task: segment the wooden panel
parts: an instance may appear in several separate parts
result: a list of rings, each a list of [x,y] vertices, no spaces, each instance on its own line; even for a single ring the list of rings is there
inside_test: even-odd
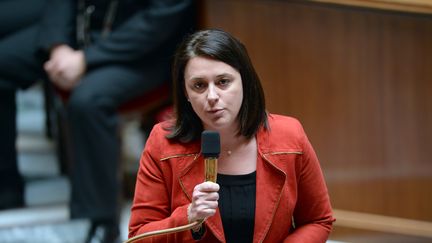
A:
[[[343,227],[348,227],[356,229],[367,230],[378,232],[401,234],[408,235],[421,238],[432,238],[432,222],[414,220],[401,218],[378,215],[365,213],[361,213],[336,209],[334,209],[334,214],[337,219],[337,225]]]
[[[308,0],[310,1],[328,3],[361,7],[364,7],[374,9],[379,9],[397,11],[404,12],[423,13],[432,14],[432,1],[428,0]]]
[[[335,226],[331,235],[331,240],[343,242],[358,243],[419,243],[430,243],[431,239],[427,237],[422,237],[407,235],[390,233],[386,233],[377,231],[355,229]]]
[[[383,11],[371,11],[359,8],[337,7],[330,5],[283,1],[208,0],[201,2],[201,22],[203,28],[221,28],[232,33],[245,43],[264,85],[269,111],[294,116],[301,120],[320,158],[327,181],[334,208],[428,221],[432,221],[432,88],[432,16],[408,14]]]

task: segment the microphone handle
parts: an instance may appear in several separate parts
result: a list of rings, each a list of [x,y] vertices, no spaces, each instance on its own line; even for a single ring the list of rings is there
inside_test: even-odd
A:
[[[207,181],[216,182],[217,178],[217,158],[215,157],[209,157],[204,159],[205,161],[205,181]]]

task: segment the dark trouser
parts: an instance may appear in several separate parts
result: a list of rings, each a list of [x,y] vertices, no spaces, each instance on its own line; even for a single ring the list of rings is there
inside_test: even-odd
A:
[[[91,71],[80,81],[80,85],[73,91],[66,107],[69,124],[69,134],[71,141],[72,173],[71,177],[72,183],[71,216],[75,218],[89,218],[95,221],[108,220],[118,220],[120,205],[119,200],[121,171],[119,170],[120,164],[121,149],[118,126],[118,114],[117,109],[121,104],[145,91],[154,88],[168,80],[168,63],[155,63],[150,66],[143,65],[140,69],[132,69],[120,66],[108,66]]]
[[[43,73],[41,68],[41,64],[35,55],[35,40],[38,26],[38,19],[41,15],[43,6],[45,1],[4,0],[0,4],[0,140],[1,144],[0,149],[0,209],[12,207],[21,206],[23,202],[23,183],[17,167],[16,149],[15,145],[16,141],[16,110],[15,93],[18,88],[26,88],[35,82]]]
[[[23,203],[23,182],[21,176],[18,171],[15,145],[16,135],[16,118],[15,92],[7,91],[0,91],[0,131],[2,144],[0,147],[0,209],[21,206]]]

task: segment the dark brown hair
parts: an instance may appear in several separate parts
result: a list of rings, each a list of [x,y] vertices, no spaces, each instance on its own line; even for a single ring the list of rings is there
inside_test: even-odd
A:
[[[265,99],[260,80],[253,66],[246,49],[242,43],[228,33],[217,29],[209,29],[196,32],[183,41],[177,50],[175,56],[172,71],[172,75],[174,92],[174,109],[176,117],[175,123],[168,129],[172,131],[167,137],[173,139],[178,139],[183,142],[188,142],[199,138],[203,129],[203,123],[194,111],[185,94],[185,87],[184,72],[188,61],[194,57],[200,56],[209,58],[223,62],[229,65],[235,69],[240,73],[242,80],[242,85],[244,94],[242,104],[237,118],[239,121],[239,134],[249,138],[255,135],[261,125],[267,127],[267,115],[265,109]]]

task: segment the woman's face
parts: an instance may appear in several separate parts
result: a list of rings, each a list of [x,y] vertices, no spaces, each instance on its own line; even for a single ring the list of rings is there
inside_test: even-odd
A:
[[[204,129],[218,130],[226,128],[237,130],[238,126],[237,117],[242,104],[243,96],[242,80],[240,74],[237,70],[223,62],[205,57],[198,57],[191,58],[185,67],[185,85],[186,95],[194,110],[203,123]]]

